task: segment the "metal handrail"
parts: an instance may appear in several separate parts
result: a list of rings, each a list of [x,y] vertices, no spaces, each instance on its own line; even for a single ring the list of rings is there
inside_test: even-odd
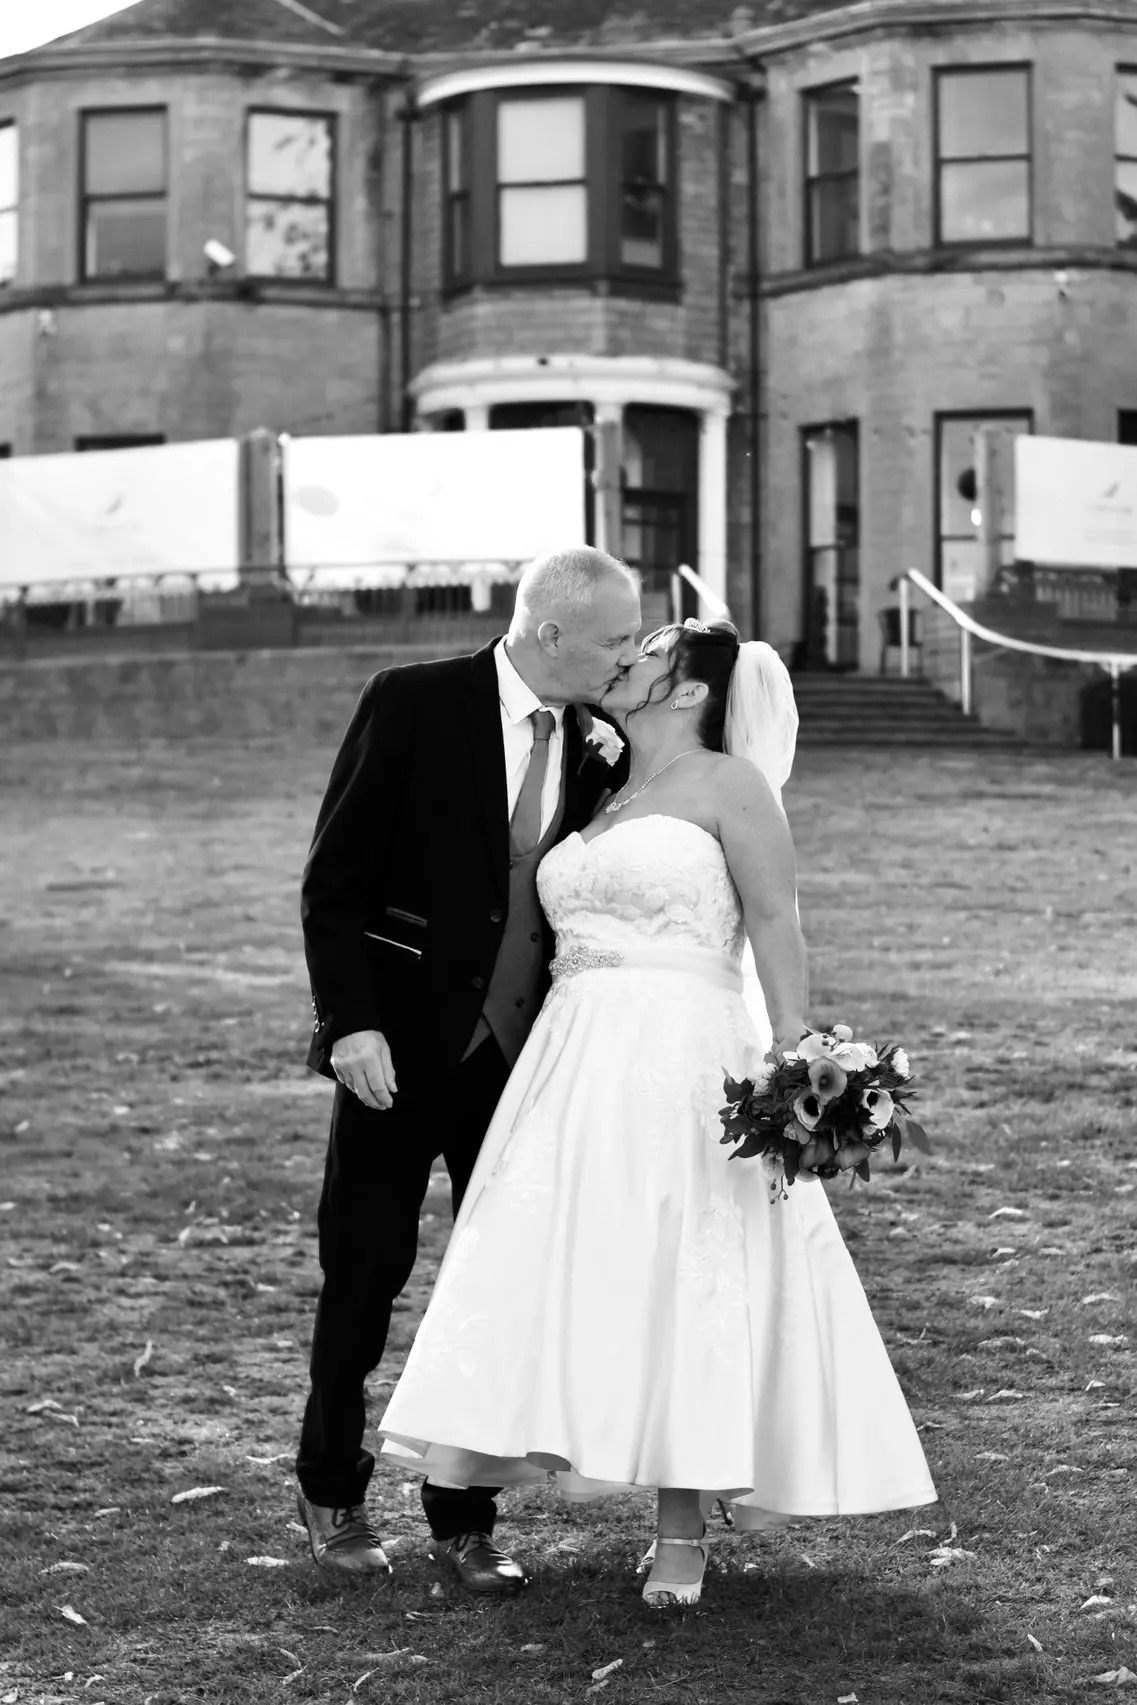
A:
[[[979,639],[1001,648],[1070,662],[1080,662],[1103,668],[1111,678],[1112,732],[1112,757],[1117,760],[1121,758],[1120,695],[1120,675],[1137,666],[1137,653],[1127,652],[1114,653],[1053,646],[1000,633],[978,622],[938,588],[919,570],[910,567],[899,578],[899,599],[901,674],[906,679],[910,674],[910,638],[909,634],[910,584],[928,597],[952,619],[960,630],[961,646],[961,710],[970,715],[972,699],[972,639]]]

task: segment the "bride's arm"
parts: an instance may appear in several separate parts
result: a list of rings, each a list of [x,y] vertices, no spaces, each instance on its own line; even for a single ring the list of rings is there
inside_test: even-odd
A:
[[[794,1047],[804,1032],[808,989],[807,951],[798,920],[794,847],[788,825],[766,781],[752,764],[740,758],[725,757],[712,771],[717,829],[732,877],[738,890],[776,1046],[785,1049]]]

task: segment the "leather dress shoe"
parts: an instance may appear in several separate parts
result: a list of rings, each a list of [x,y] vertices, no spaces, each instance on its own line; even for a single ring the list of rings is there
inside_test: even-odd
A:
[[[369,1575],[391,1575],[391,1565],[368,1518],[364,1504],[343,1508],[322,1506],[309,1501],[301,1490],[297,1499],[299,1515],[306,1527],[313,1556],[317,1564],[343,1573]]]
[[[528,1583],[523,1568],[493,1544],[492,1535],[482,1532],[469,1532],[448,1540],[432,1539],[429,1552],[437,1563],[452,1570],[467,1589],[476,1593],[509,1595],[520,1592]]]

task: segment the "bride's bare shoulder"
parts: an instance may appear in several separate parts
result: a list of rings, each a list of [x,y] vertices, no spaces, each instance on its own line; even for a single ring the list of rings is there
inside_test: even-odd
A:
[[[717,762],[709,768],[710,778],[718,789],[728,794],[772,797],[769,784],[756,765],[746,758],[721,753],[716,755]]]

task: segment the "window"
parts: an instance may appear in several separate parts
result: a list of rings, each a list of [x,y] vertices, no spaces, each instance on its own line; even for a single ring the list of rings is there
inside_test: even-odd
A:
[[[469,276],[471,264],[469,167],[468,106],[462,105],[448,109],[444,115],[445,222],[444,226],[445,274],[452,280],[464,280]]]
[[[12,451],[11,443],[0,443],[0,459],[7,459],[11,457]]]
[[[1117,244],[1127,247],[1137,247],[1137,71],[1120,71],[1117,76],[1115,111],[1115,203]]]
[[[855,667],[859,659],[859,509],[860,501],[859,428],[855,420],[808,428],[802,434],[805,566],[804,571],[804,666],[808,668]]]
[[[674,285],[678,262],[673,184],[675,175],[675,108],[672,96],[608,85],[521,93],[479,92],[443,110],[443,239],[446,279],[452,289],[470,284],[601,278]]]
[[[15,122],[7,121],[0,123],[0,286],[11,283],[16,274],[18,255],[18,218],[19,184],[18,131]]]
[[[498,262],[502,268],[583,265],[588,259],[588,197],[585,155],[585,103],[582,95],[550,98],[501,99],[497,116]]]
[[[622,268],[662,271],[666,258],[666,219],[669,193],[670,159],[669,107],[652,95],[628,91],[621,105],[621,180],[619,200],[619,260]]]
[[[80,436],[75,439],[76,452],[102,451],[159,446],[166,442],[163,434],[124,434],[122,435],[94,435]]]
[[[860,249],[859,111],[859,95],[856,85],[845,84],[809,91],[805,96],[805,263],[809,267],[858,253]]]
[[[1032,432],[1032,415],[1026,411],[975,415],[940,414],[936,419],[938,508],[935,578],[938,585],[952,598],[967,603],[986,582],[985,545],[979,534],[976,517],[979,493],[972,495],[972,486],[966,475],[974,476],[977,460],[976,433],[983,427],[1000,428],[1009,443],[1015,436]],[[1008,565],[1014,561],[1014,519],[1013,454],[1000,453],[1002,507],[998,525],[1000,562]]]
[[[1117,442],[1122,445],[1137,446],[1137,409],[1123,409],[1118,411],[1117,424]]]
[[[160,279],[165,277],[167,244],[167,149],[165,109],[137,109],[84,113],[82,120],[82,277],[86,279]]]
[[[936,86],[937,239],[941,244],[982,244],[1030,241],[1031,229],[1030,74],[1024,67],[940,71]]]
[[[333,282],[334,128],[333,117],[305,113],[261,110],[249,112],[247,133],[246,270],[253,277]]]

